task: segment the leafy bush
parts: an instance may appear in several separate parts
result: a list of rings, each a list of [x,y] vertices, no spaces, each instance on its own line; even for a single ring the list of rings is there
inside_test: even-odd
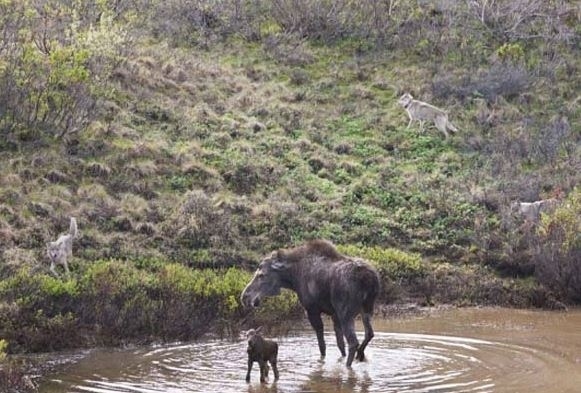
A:
[[[88,339],[104,343],[113,344],[128,340],[148,341],[154,339],[193,339],[214,328],[219,332],[232,326],[247,313],[239,302],[239,295],[251,277],[250,273],[237,268],[224,270],[204,269],[191,269],[179,264],[166,263],[157,265],[151,270],[135,267],[132,263],[115,260],[101,260],[80,268],[79,277],[64,281],[41,274],[32,274],[26,270],[19,271],[14,277],[0,282],[0,336],[8,340],[11,352],[52,350],[86,345]],[[288,294],[269,301],[265,309],[258,313],[257,317],[265,321],[281,320],[299,306],[295,295]]]
[[[564,298],[576,302],[581,301],[581,189],[577,188],[563,201],[553,214],[542,214],[541,222],[536,232],[538,246],[533,249],[533,260],[536,268],[535,273],[540,282],[557,294],[559,298]]]
[[[360,247],[352,245],[338,245],[339,251],[347,255],[359,257],[366,259],[372,262],[383,276],[389,279],[397,281],[405,279],[411,279],[423,276],[427,271],[423,263],[420,255],[415,253],[408,253],[397,249],[389,248],[382,248],[377,246],[371,247]]]
[[[33,8],[27,3],[6,0],[0,6],[4,18],[11,18],[11,23],[3,24],[3,36],[6,40],[0,51],[0,87],[3,92],[0,105],[3,109],[0,113],[0,128],[10,135],[16,134],[20,139],[29,140],[44,134],[60,137],[82,129],[97,116],[96,101],[108,94],[106,88],[109,76],[121,59],[120,50],[125,46],[125,34],[113,24],[110,12],[104,10],[96,27],[84,25],[70,5],[62,2],[45,1]]]
[[[300,304],[295,292],[283,290],[279,296],[266,298],[265,300],[256,311],[254,317],[255,324],[260,325],[268,325],[289,323],[291,318],[300,318],[304,313],[303,307]]]
[[[432,91],[434,96],[441,99],[447,99],[453,97],[463,101],[473,98],[483,97],[489,103],[495,102],[500,97],[507,99],[512,99],[527,91],[531,83],[532,79],[526,69],[521,66],[499,64],[475,73],[467,73],[461,78],[448,75],[436,76],[432,85]]]
[[[6,352],[8,345],[7,341],[3,339],[0,339],[0,363],[4,361],[6,357]]]
[[[170,0],[168,1],[157,1],[153,3],[153,11],[149,20],[149,24],[155,36],[166,38],[175,46],[198,46],[207,48],[219,38],[237,33],[250,40],[260,37],[261,33],[260,25],[262,21],[261,10],[263,6],[262,1],[243,1],[221,0],[216,1],[206,0]]]

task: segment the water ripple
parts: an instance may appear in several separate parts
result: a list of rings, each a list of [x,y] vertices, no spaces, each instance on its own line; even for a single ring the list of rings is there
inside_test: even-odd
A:
[[[258,366],[254,367],[250,385],[244,381],[246,369],[246,342],[213,341],[175,345],[130,351],[95,352],[69,370],[67,375],[54,378],[43,391],[76,393],[87,392],[98,393],[221,392],[225,393],[254,392],[290,393],[295,392],[384,392],[491,392],[495,390],[495,378],[499,373],[498,364],[508,364],[518,357],[522,363],[514,371],[521,369],[531,373],[543,365],[535,356],[534,350],[484,340],[447,336],[392,333],[377,333],[367,352],[368,361],[356,364],[351,371],[344,366],[344,359],[337,355],[333,335],[326,335],[329,356],[324,360],[320,360],[314,334],[309,331],[297,336],[280,338],[279,365],[281,379],[276,383],[260,384]]]

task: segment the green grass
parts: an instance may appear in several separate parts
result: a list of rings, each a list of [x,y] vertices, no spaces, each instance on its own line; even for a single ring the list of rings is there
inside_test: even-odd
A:
[[[0,120],[3,175],[0,179],[0,275],[3,298],[29,302],[29,294],[17,287],[16,277],[37,296],[50,294],[39,315],[31,308],[19,315],[31,330],[38,325],[72,327],[83,318],[60,306],[56,300],[82,298],[84,284],[98,285],[93,275],[104,275],[112,288],[126,296],[127,307],[118,310],[129,321],[140,305],[152,316],[158,304],[145,301],[158,295],[161,271],[167,288],[195,288],[224,279],[220,269],[236,266],[241,282],[245,271],[273,249],[295,245],[314,238],[326,238],[343,245],[342,251],[374,260],[388,279],[437,277],[439,261],[448,261],[450,275],[461,280],[504,265],[519,266],[540,250],[558,250],[560,261],[566,261],[571,250],[557,247],[562,228],[562,244],[574,243],[575,212],[567,211],[543,226],[547,233],[526,232],[506,209],[511,201],[540,199],[562,193],[572,201],[579,174],[581,112],[578,105],[579,49],[557,36],[529,40],[497,34],[504,20],[484,26],[459,3],[442,12],[402,1],[384,21],[382,33],[367,20],[333,19],[342,34],[314,38],[290,34],[267,3],[255,14],[243,14],[248,25],[231,23],[228,12],[218,12],[216,26],[198,26],[182,19],[181,2],[152,2],[147,9],[131,9],[96,26],[91,12],[75,14],[53,5],[67,15],[51,33],[56,52],[52,59],[26,43],[26,54],[11,50],[32,34],[35,10],[29,9],[22,20],[14,14],[29,6],[8,0],[1,4],[0,29],[10,29],[18,21],[18,35],[2,30],[12,41],[0,55],[0,81],[5,89]],[[67,230],[70,215],[78,218],[80,234],[74,245],[75,284],[46,277],[45,244]],[[417,122],[407,129],[408,117],[396,100],[405,90],[448,111],[461,132],[446,140],[433,126],[420,131]],[[573,13],[565,18],[523,20],[518,33],[563,31],[541,23],[561,23],[574,30],[579,16]],[[176,329],[145,318],[131,331],[136,337],[157,325],[156,335],[177,337],[185,328],[175,319]],[[226,309],[234,307],[236,284],[225,292],[206,290]],[[59,139],[67,121],[52,117],[60,106],[78,129]],[[179,316],[187,315],[187,299],[181,297],[174,311]],[[93,15],[110,15],[109,2],[102,1]],[[552,289],[549,278],[530,276]],[[21,343],[21,348],[40,348],[40,343]],[[215,3],[203,2],[211,14]],[[28,118],[38,106],[38,119]],[[90,26],[98,30],[90,42]],[[280,306],[293,304],[286,296]],[[212,266],[217,272],[197,271]],[[345,10],[360,3],[350,1]]]

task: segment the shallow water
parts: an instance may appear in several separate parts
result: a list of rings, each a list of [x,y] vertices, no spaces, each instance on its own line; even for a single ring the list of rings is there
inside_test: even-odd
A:
[[[60,374],[47,377],[40,386],[40,392],[49,393],[80,392],[111,393],[254,392],[290,393],[295,392],[525,392],[581,392],[581,310],[562,313],[485,308],[438,311],[426,316],[391,320],[376,318],[373,323],[376,334],[366,352],[367,362],[354,362],[352,369],[347,369],[337,350],[330,322],[326,323],[327,358],[320,360],[314,332],[303,328],[290,336],[276,338],[280,345],[279,356],[280,381],[274,383],[271,378],[267,384],[260,384],[257,363],[253,369],[251,383],[245,383],[246,361],[246,342],[217,340],[125,350],[95,350]],[[357,331],[362,338],[362,330],[360,325]]]

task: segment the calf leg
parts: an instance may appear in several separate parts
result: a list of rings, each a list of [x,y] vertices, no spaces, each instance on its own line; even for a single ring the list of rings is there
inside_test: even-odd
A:
[[[365,330],[365,336],[364,340],[357,350],[357,355],[356,359],[362,362],[365,358],[364,353],[365,348],[374,336],[374,332],[371,323],[371,313],[362,313],[362,320]]]
[[[246,378],[246,382],[250,382],[250,375],[253,364],[253,362],[249,357],[248,361],[248,365]]]
[[[337,345],[340,351],[342,356],[344,357],[346,356],[345,347],[344,337],[342,328],[339,319],[335,316],[337,315],[333,315],[332,318],[336,337]]]
[[[320,314],[321,313],[308,311],[308,318],[312,326],[316,333],[317,338],[320,351],[322,357],[326,357],[326,347],[324,339],[324,326]]]
[[[354,322],[353,317],[352,319],[345,321],[344,319],[342,322],[344,333],[348,343],[348,355],[346,364],[350,368],[354,358],[359,344],[355,331]]]
[[[260,374],[260,382],[262,383],[266,382],[267,373],[267,369],[266,361],[262,360],[259,360]]]

